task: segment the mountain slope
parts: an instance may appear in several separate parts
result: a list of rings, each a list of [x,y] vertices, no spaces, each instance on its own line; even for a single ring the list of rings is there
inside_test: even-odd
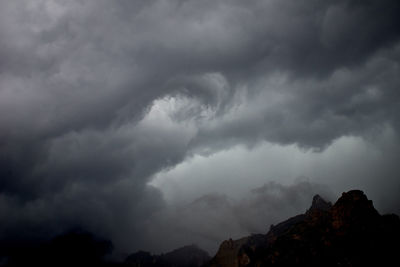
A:
[[[353,190],[343,194],[333,206],[317,195],[313,199],[312,207],[305,213],[291,218],[275,226],[271,226],[270,231],[264,235],[255,235],[233,241],[229,240],[223,242],[214,258],[210,261],[209,266],[215,267],[220,266],[224,267],[255,266],[369,266],[373,264],[379,266],[396,266],[399,261],[397,254],[400,248],[400,221],[397,215],[386,215],[382,216],[378,213],[362,191]]]

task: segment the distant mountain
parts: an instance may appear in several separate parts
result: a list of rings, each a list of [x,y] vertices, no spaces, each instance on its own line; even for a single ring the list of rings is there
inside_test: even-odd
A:
[[[306,212],[271,227],[267,234],[254,235],[237,240],[228,240],[223,242],[214,258],[206,265],[210,267],[279,266],[400,266],[399,251],[400,253],[400,221],[398,216],[393,214],[381,216],[375,209],[371,200],[368,200],[364,193],[358,190],[354,190],[343,194],[334,205],[324,200],[317,194],[313,199],[311,207]]]
[[[193,245],[183,247],[161,255],[153,255],[148,252],[140,251],[128,256],[124,262],[111,262],[106,260],[106,256],[111,252],[112,246],[111,242],[84,231],[71,231],[45,242],[30,245],[11,247],[0,247],[0,266],[12,267],[29,266],[59,266],[148,267],[253,267],[276,266],[322,266],[326,267],[341,266],[400,266],[400,219],[396,214],[380,215],[362,191],[353,190],[343,194],[334,205],[326,201],[318,195],[314,196],[311,207],[304,213],[293,217],[276,225],[271,225],[270,230],[265,234],[256,234],[236,240],[229,239],[223,242],[213,259],[204,251]]]
[[[190,245],[177,249],[165,254],[157,255],[152,255],[148,252],[140,251],[129,256],[127,258],[124,265],[134,267],[200,267],[209,262],[210,258],[207,252],[204,251],[194,245]]]

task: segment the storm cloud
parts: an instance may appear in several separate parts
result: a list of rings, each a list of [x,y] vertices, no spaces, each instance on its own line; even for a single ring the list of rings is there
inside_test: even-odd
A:
[[[250,151],[266,144],[272,144],[283,151],[289,147],[299,155],[325,155],[346,138],[357,141],[332,157],[337,163],[343,154],[360,144],[374,154],[364,162],[355,160],[347,166],[350,171],[338,170],[344,165],[323,163],[327,170],[333,170],[346,179],[327,173],[324,179],[322,167],[306,175],[313,175],[309,190],[305,191],[289,181],[316,167],[286,155],[284,160],[300,162],[298,166],[292,165],[292,177],[276,179],[274,186],[282,198],[281,205],[292,207],[286,200],[302,191],[304,200],[316,191],[316,184],[329,184],[335,194],[349,186],[366,186],[376,198],[388,194],[389,200],[380,202],[383,209],[398,211],[396,189],[400,187],[398,162],[400,121],[399,67],[400,53],[400,3],[396,0],[279,1],[241,0],[197,1],[193,0],[109,1],[22,0],[18,1],[0,1],[0,213],[4,227],[0,231],[1,242],[20,239],[46,239],[69,228],[79,226],[111,238],[119,250],[129,252],[138,248],[169,249],[189,239],[190,234],[174,239],[174,230],[163,234],[168,241],[157,248],[152,242],[158,223],[166,221],[170,226],[182,213],[173,216],[163,188],[151,185],[155,178],[190,162],[197,157],[212,159],[215,154],[232,151],[229,158],[234,158],[236,146],[243,146]],[[232,217],[232,225],[239,224],[233,236],[261,229],[255,221],[258,217],[250,210],[256,205],[244,204],[242,218]],[[200,237],[193,240],[211,247],[210,242],[220,238],[203,229]],[[270,213],[269,219],[261,222],[270,222],[304,209],[303,204],[280,214]],[[202,226],[183,220],[170,229],[188,229],[187,234]],[[224,175],[224,170],[231,168],[228,163],[221,167],[211,163],[210,174]],[[209,197],[211,193],[219,204],[226,194],[205,190],[199,193]],[[231,183],[251,184],[252,177],[231,179]],[[277,164],[261,171],[272,172],[285,166]],[[242,166],[243,173],[253,165],[249,161]],[[205,211],[199,211],[205,218],[214,208],[210,207]],[[268,177],[265,181],[258,180],[258,187],[272,180]],[[192,190],[193,182],[181,190]],[[369,174],[367,181],[357,175]],[[287,186],[294,189],[289,193],[283,189]],[[354,156],[362,158],[364,149]],[[275,203],[270,197],[264,203]],[[225,221],[233,211],[228,209]]]

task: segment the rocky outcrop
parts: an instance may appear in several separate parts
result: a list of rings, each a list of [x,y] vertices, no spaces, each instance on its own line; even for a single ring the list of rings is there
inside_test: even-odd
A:
[[[331,202],[329,202],[325,201],[322,197],[317,194],[313,198],[311,207],[307,210],[306,214],[311,214],[314,212],[325,212],[329,210],[332,206]]]
[[[214,262],[218,263],[218,266],[224,267],[235,266],[239,266],[239,262],[246,260],[243,255],[244,254],[239,252],[243,247],[244,245],[249,243],[249,239],[252,237],[248,237],[233,241],[232,239],[226,240],[222,242],[216,255],[214,258]]]
[[[351,229],[351,227],[357,227],[363,226],[367,224],[376,224],[380,217],[380,216],[373,206],[372,200],[368,200],[362,191],[354,190],[347,193],[343,193],[342,195],[332,208],[330,213],[332,221],[332,227],[339,232],[345,233],[356,229]]]
[[[324,200],[318,195],[314,196],[311,207],[305,213],[291,218],[281,223],[271,227],[268,233],[264,235],[255,235],[235,241],[231,240],[223,242],[215,257],[210,261],[209,266],[239,267],[244,266],[366,266],[374,265],[379,266],[395,266],[399,261],[397,254],[400,248],[400,221],[398,216],[393,214],[381,216],[374,208],[372,201],[368,199],[362,191],[353,190],[343,194],[334,205]]]

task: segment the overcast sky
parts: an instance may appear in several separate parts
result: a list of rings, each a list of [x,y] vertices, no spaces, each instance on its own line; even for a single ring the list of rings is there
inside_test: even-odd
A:
[[[222,240],[267,231],[270,224],[305,211],[316,192],[333,201],[344,191],[356,188],[364,190],[380,212],[400,212],[400,91],[400,2],[396,0],[247,0],[114,0],[18,0],[14,1],[0,0],[0,219],[0,243],[6,245],[17,240],[40,240],[49,238],[71,228],[80,227],[112,240],[118,252],[132,252],[139,249],[161,252],[194,242],[213,253]]]

